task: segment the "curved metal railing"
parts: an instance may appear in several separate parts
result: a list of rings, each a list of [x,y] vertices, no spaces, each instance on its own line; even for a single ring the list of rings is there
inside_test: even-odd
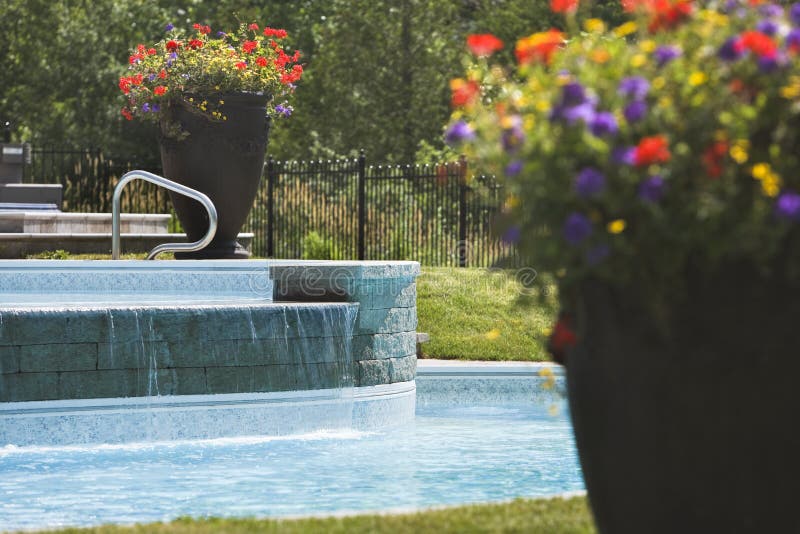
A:
[[[202,203],[208,212],[209,218],[209,228],[207,234],[200,240],[190,243],[166,243],[156,246],[149,252],[147,259],[152,260],[159,254],[165,252],[191,252],[199,250],[208,245],[214,238],[217,228],[217,222],[218,218],[216,209],[209,197],[200,192],[155,174],[139,170],[135,170],[125,174],[116,186],[114,191],[112,205],[112,260],[119,259],[121,246],[120,221],[120,202],[122,190],[126,184],[134,180],[139,179],[147,181],[163,187],[172,191],[192,198]]]

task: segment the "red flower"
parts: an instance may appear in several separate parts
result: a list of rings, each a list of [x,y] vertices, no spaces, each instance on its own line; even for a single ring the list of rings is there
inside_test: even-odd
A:
[[[166,47],[167,51],[174,51],[178,49],[180,45],[177,41],[173,40],[171,40],[166,43]]]
[[[564,312],[561,312],[548,341],[547,348],[551,354],[555,362],[563,365],[566,361],[566,351],[574,347],[577,341],[577,337],[572,327],[572,319],[570,315]]]
[[[126,108],[122,108],[121,113],[126,119],[130,121],[131,120],[133,119],[133,116],[130,111]]]
[[[503,41],[491,34],[472,34],[467,37],[467,43],[468,47],[473,54],[477,56],[490,56],[495,52],[503,48],[504,44]]]
[[[131,83],[129,79],[125,77],[120,77],[119,82],[119,87],[122,92],[127,95],[130,91]]]
[[[140,53],[145,53],[146,49],[145,45],[141,44],[138,44],[137,47],[137,51]]]
[[[289,63],[291,58],[281,49],[277,49],[278,57],[274,60],[274,64],[279,68],[283,68],[288,63]]]
[[[662,135],[644,137],[634,149],[634,165],[641,167],[657,163],[665,163],[669,161],[671,157],[666,137]]]
[[[255,61],[258,66],[265,67],[267,66],[268,62],[266,58],[262,56],[258,56]]]
[[[167,92],[167,88],[164,86],[156,86],[153,90],[154,95],[158,96],[162,96]]]
[[[268,37],[274,37],[279,39],[287,37],[288,34],[286,30],[282,29],[275,29],[268,27],[266,27],[263,32],[264,35]]]
[[[258,31],[259,29],[259,28],[258,24],[254,23],[251,23],[248,27],[249,30]]]
[[[132,64],[136,63],[142,60],[143,59],[143,55],[139,53],[132,55],[129,58],[129,63]]]
[[[155,55],[157,52],[155,48],[150,48],[147,50],[147,54],[150,55]]]
[[[129,78],[129,79],[133,85],[140,85],[143,81],[143,75],[141,74],[137,74],[133,76]]]
[[[243,45],[242,43],[242,48],[244,52],[249,54],[253,52],[257,47],[258,49],[258,42],[254,41],[244,41]]]
[[[237,62],[235,66],[236,66],[237,69],[242,70],[246,69],[247,67],[247,63],[245,62]]]
[[[654,0],[652,3],[652,9],[653,13],[652,18],[648,27],[649,31],[654,32],[663,29],[673,29],[690,17],[693,11],[693,6],[690,0],[680,0],[674,3],[670,3],[669,0]]]
[[[300,79],[302,75],[303,71],[303,67],[300,65],[294,65],[291,70],[284,73],[281,78],[281,83],[285,85],[285,84],[294,83]]]
[[[164,79],[167,77],[167,74],[165,70],[163,69],[159,72],[158,76],[159,78]]]
[[[552,12],[559,13],[574,13],[577,9],[580,0],[550,0],[550,7]]]
[[[556,49],[564,43],[564,34],[556,29],[552,29],[546,32],[540,32],[518,40],[515,49],[515,55],[519,64],[524,64],[541,62],[549,65],[552,55]]]
[[[210,26],[207,25],[200,27],[199,32],[202,34],[206,34],[204,35],[210,34],[211,30]]]
[[[455,79],[450,81],[451,93],[451,105],[455,108],[462,107],[474,103],[480,91],[480,87],[479,83],[473,80]]]
[[[195,38],[189,41],[189,44],[190,48],[194,49],[198,49],[203,47],[203,41]]]
[[[706,148],[702,157],[703,164],[709,177],[717,179],[722,173],[724,160],[728,151],[729,147],[728,143],[724,141],[717,141]]]
[[[762,58],[771,59],[775,57],[777,53],[777,46],[770,36],[758,31],[744,31],[741,36],[740,39],[742,46]]]
[[[301,52],[298,50],[296,50],[293,55],[291,60],[293,61],[291,62],[298,62],[301,57]]]

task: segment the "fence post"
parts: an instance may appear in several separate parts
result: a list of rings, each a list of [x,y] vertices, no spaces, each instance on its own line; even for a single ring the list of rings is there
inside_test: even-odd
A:
[[[358,220],[357,247],[357,259],[362,261],[365,260],[365,235],[366,213],[366,164],[364,151],[362,148],[358,160],[358,204],[357,208]]]
[[[467,184],[467,161],[465,156],[461,155],[459,159],[459,170],[458,174],[459,194],[459,226],[458,231],[459,245],[458,249],[459,259],[459,267],[467,267],[467,256],[469,247],[467,241],[467,193],[468,189]]]
[[[267,161],[267,234],[267,257],[271,258],[275,257],[274,242],[274,225],[275,221],[274,206],[274,189],[276,178],[274,158],[270,155]]]

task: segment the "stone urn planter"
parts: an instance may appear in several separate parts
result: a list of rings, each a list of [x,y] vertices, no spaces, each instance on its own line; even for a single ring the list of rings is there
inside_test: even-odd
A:
[[[657,321],[634,293],[591,281],[582,285],[574,314],[578,343],[568,354],[567,371],[570,408],[590,502],[600,531],[606,534],[643,533],[800,532],[800,515],[794,510],[800,475],[800,442],[798,378],[800,374],[800,287],[787,284],[781,276],[762,277],[753,269],[737,267],[706,276],[697,276],[689,283],[687,299]]]
[[[260,93],[236,93],[214,97],[224,102],[220,110],[226,120],[212,119],[203,114],[183,99],[172,100],[161,124],[160,146],[164,177],[204,193],[213,201],[218,213],[218,227],[214,240],[204,249],[195,252],[175,254],[178,259],[229,259],[249,257],[249,253],[237,242],[236,238],[252,207],[261,179],[269,133],[270,119],[264,110],[270,97]],[[189,241],[197,241],[205,235],[208,229],[208,219],[206,211],[201,204],[187,197],[170,192],[172,202]],[[179,125],[181,129],[189,134],[184,140],[170,137],[170,123]]]

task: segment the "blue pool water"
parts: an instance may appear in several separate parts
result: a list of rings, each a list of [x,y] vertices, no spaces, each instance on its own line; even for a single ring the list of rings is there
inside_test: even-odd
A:
[[[275,438],[253,437],[184,442],[130,444],[106,446],[0,448],[0,530],[158,521],[183,516],[267,516],[274,517],[366,511],[383,511],[544,496],[584,489],[565,402],[525,402],[514,396],[513,403],[459,398],[444,399],[419,393],[415,422],[375,432],[348,430]]]

